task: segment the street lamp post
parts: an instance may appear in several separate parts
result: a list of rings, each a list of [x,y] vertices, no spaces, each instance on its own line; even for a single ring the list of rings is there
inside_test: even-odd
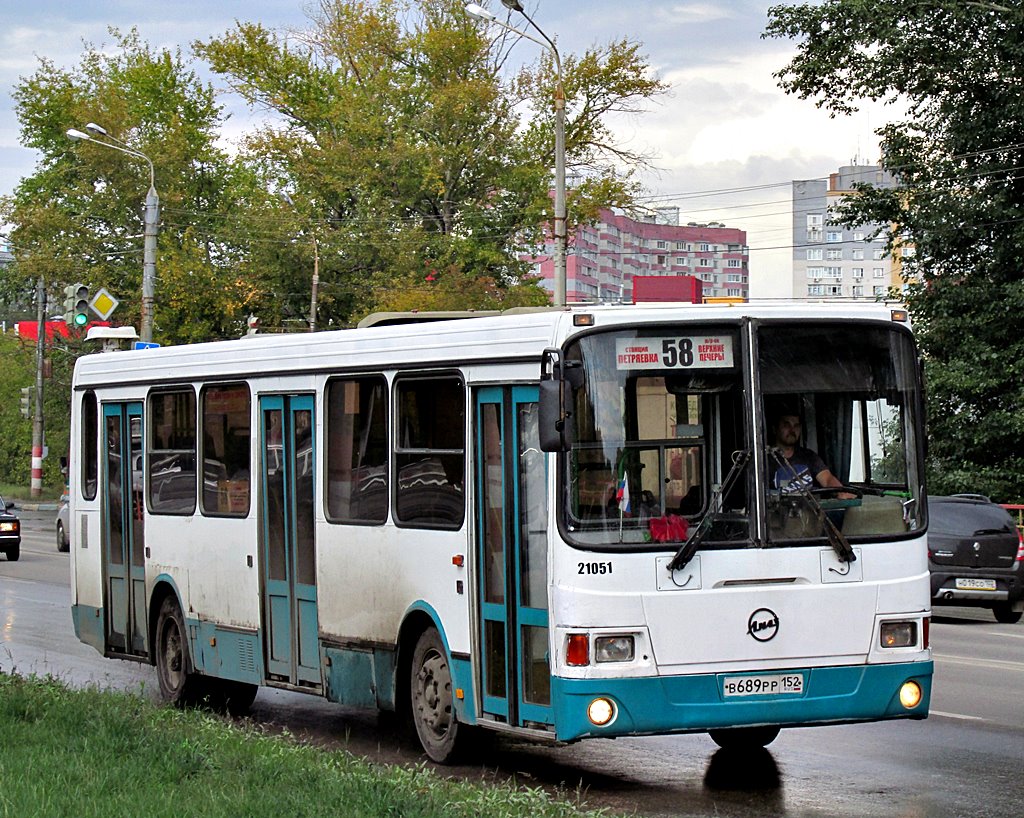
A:
[[[549,50],[555,61],[557,79],[555,93],[555,189],[554,216],[554,305],[560,307],[566,305],[566,256],[567,232],[565,162],[565,99],[560,58],[556,45],[548,36],[526,13],[518,0],[501,0],[504,6],[523,15],[527,21],[544,39],[534,37],[497,19],[493,13],[475,3],[468,4],[464,9],[468,15],[486,23],[496,25],[534,42]]]
[[[158,230],[159,198],[155,186],[155,175],[153,162],[148,156],[109,135],[105,129],[94,123],[90,123],[85,126],[88,133],[75,129],[69,129],[66,133],[72,139],[89,141],[143,160],[148,163],[150,174],[150,186],[146,196],[144,220],[144,244],[141,311],[140,316],[140,341],[148,343],[152,341],[155,279],[156,275],[156,250]]]

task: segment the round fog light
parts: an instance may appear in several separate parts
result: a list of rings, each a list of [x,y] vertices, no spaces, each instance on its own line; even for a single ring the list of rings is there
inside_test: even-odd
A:
[[[922,699],[923,694],[920,685],[914,681],[907,681],[901,686],[899,696],[901,704],[907,709],[912,709],[918,706]]]
[[[597,698],[590,703],[587,709],[587,715],[591,722],[597,726],[604,726],[611,722],[615,715],[615,706],[609,699],[603,698]]]

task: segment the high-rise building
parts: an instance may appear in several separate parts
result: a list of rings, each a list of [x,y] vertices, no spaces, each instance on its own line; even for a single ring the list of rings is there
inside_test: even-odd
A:
[[[883,234],[873,238],[880,225],[870,224],[849,228],[834,222],[833,210],[845,197],[858,195],[854,188],[854,183],[863,182],[879,187],[893,187],[895,183],[891,176],[878,165],[851,165],[842,167],[827,180],[797,180],[792,183],[792,213],[793,262],[792,295],[798,298],[875,298],[888,292],[890,287],[901,285],[899,255],[896,259],[886,254],[886,238]],[[907,246],[899,251],[905,255],[913,250]]]
[[[632,276],[695,276],[703,281],[703,292],[706,297],[748,298],[749,289],[748,250],[745,231],[717,223],[680,225],[678,208],[659,208],[654,221],[641,221],[603,209],[596,224],[579,226],[570,238],[567,254],[566,302],[609,302],[632,301]],[[541,255],[529,258],[546,289],[553,292],[553,242],[549,239]]]

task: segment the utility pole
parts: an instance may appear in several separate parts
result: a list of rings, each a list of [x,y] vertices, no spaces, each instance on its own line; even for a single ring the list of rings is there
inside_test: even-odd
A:
[[[147,343],[152,342],[154,307],[154,296],[156,272],[156,252],[159,223],[159,197],[152,181],[146,196],[144,226],[144,253],[140,331],[140,340]]]
[[[43,276],[39,276],[37,287],[37,328],[35,410],[33,423],[30,496],[36,498],[40,496],[42,491],[43,457],[44,426],[43,421],[43,394],[44,354],[46,334],[46,295]]]
[[[312,278],[311,299],[309,319],[309,332],[315,332],[317,327],[317,308],[319,277],[319,261],[318,242],[315,234],[313,237],[314,261],[314,270]]]

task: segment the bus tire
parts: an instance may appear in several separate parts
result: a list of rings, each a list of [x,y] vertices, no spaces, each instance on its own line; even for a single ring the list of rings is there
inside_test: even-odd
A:
[[[771,743],[778,735],[781,727],[775,726],[759,726],[757,727],[744,727],[710,730],[709,734],[712,740],[720,747],[724,749],[751,749],[764,747]]]
[[[180,708],[197,705],[202,698],[201,681],[193,671],[189,652],[186,627],[180,607],[173,596],[167,596],[163,601],[158,615],[156,631],[155,661],[160,692],[164,701]]]
[[[461,726],[457,719],[454,707],[451,672],[444,646],[437,631],[431,627],[420,635],[412,656],[410,679],[410,692],[411,714],[418,738],[428,757],[436,763],[447,764],[455,760],[460,745],[459,736]]]

